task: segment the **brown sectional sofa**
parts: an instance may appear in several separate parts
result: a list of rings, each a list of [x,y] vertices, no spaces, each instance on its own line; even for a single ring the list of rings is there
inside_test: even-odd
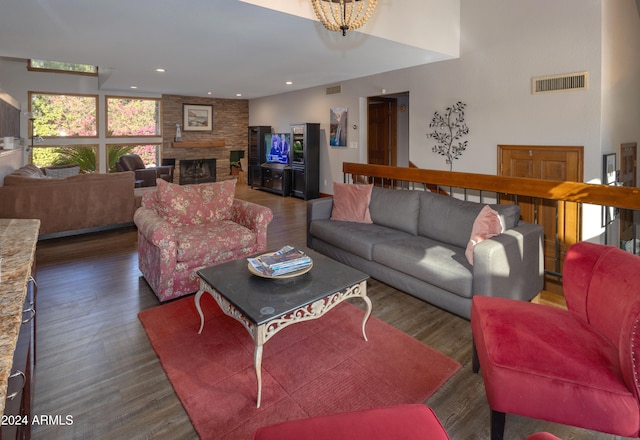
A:
[[[71,235],[123,226],[132,225],[135,208],[134,187],[134,172],[124,172],[105,174],[80,174],[62,178],[52,178],[45,176],[41,169],[33,165],[27,165],[4,177],[4,182],[0,189],[0,218],[36,218],[41,220],[40,239]]]

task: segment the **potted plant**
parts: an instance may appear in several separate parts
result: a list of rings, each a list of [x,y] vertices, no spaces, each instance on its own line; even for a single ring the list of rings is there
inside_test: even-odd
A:
[[[230,172],[232,176],[238,176],[239,174],[242,169],[241,162],[239,161],[233,161],[231,162],[230,163]]]

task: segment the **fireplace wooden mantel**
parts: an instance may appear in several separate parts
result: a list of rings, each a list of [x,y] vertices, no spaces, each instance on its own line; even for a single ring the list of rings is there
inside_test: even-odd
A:
[[[209,141],[195,141],[191,142],[187,141],[173,142],[172,145],[173,148],[202,148],[221,147],[225,147],[225,140],[211,140]]]

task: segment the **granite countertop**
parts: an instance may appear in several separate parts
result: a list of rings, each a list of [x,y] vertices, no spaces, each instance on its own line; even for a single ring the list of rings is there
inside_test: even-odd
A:
[[[23,304],[26,298],[28,283],[32,272],[32,268],[39,230],[40,220],[0,219],[0,255],[2,259],[0,263],[0,414],[4,413],[8,379],[11,372],[13,357],[23,317]]]

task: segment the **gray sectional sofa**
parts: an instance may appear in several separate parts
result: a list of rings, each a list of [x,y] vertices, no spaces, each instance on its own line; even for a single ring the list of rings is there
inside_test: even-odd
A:
[[[543,256],[542,247],[543,231],[542,226],[519,221],[520,211],[516,205],[489,205],[499,213],[505,230],[498,235],[480,242],[473,249],[473,266],[468,262],[465,253],[476,217],[485,204],[462,200],[425,191],[391,189],[373,187],[369,208],[373,224],[330,220],[334,199],[329,197],[309,201],[307,207],[307,246],[321,253],[367,273],[376,279],[446,310],[469,319],[472,296],[477,294],[506,297],[528,301],[540,292],[543,286]]]

